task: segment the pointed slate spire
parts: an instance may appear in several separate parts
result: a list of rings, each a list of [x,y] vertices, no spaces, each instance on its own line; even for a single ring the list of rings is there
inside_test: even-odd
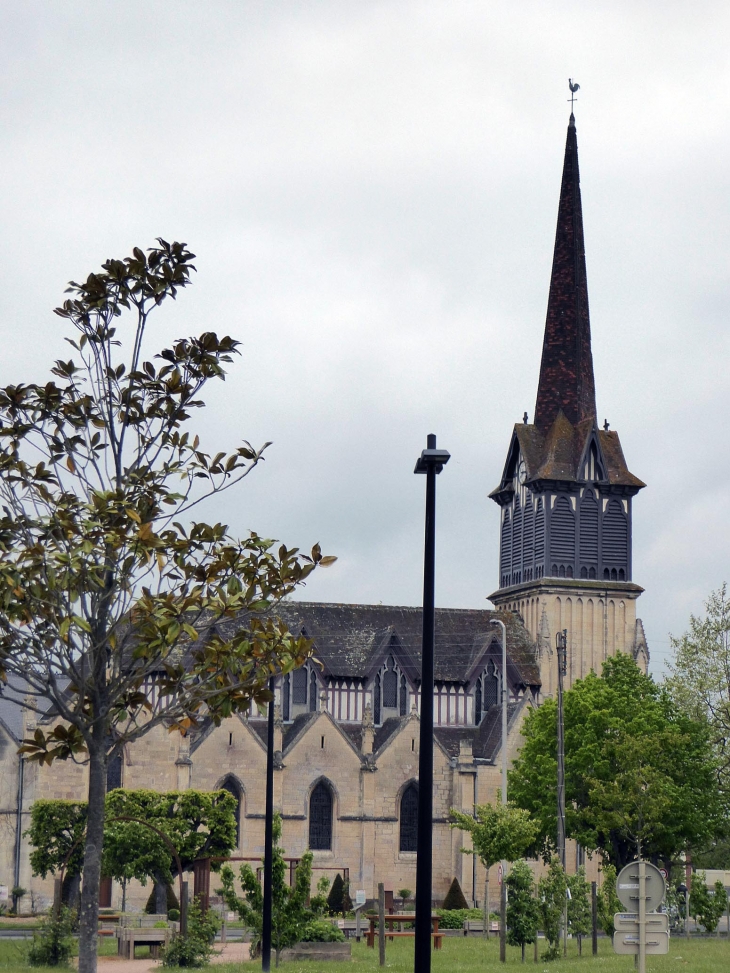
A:
[[[567,135],[550,287],[534,424],[545,434],[561,410],[573,425],[588,419],[596,421],[595,387],[592,358],[580,187],[575,120],[571,113]]]

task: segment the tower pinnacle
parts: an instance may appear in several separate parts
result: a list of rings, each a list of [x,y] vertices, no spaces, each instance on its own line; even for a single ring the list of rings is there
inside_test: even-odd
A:
[[[587,419],[596,420],[595,388],[592,358],[581,198],[575,119],[571,112],[567,135],[550,286],[534,424],[545,434],[561,410],[573,425]]]

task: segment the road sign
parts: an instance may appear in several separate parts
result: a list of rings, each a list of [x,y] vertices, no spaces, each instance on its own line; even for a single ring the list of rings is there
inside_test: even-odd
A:
[[[618,913],[614,915],[614,927],[617,932],[630,934],[639,935],[639,917],[637,913]],[[645,927],[649,937],[655,932],[669,932],[667,913],[647,913],[645,919]]]
[[[613,947],[615,954],[632,955],[639,955],[640,941],[638,932],[634,933],[616,931],[614,935]],[[669,933],[662,931],[647,931],[645,950],[647,955],[654,955],[667,954],[669,950]]]
[[[633,862],[623,868],[617,878],[616,889],[617,895],[624,908],[628,911],[639,911],[639,862]],[[645,894],[645,908],[647,912],[655,911],[663,902],[666,889],[666,884],[658,868],[646,861],[644,865],[646,871]]]
[[[356,905],[360,906],[364,906],[366,902],[366,895],[365,890],[356,890],[356,896],[355,901]]]
[[[668,873],[667,869],[663,868],[660,868],[659,870],[661,874],[665,881],[666,882],[668,878]]]
[[[498,883],[501,887],[502,884],[503,878],[503,867],[501,863],[498,866]]]

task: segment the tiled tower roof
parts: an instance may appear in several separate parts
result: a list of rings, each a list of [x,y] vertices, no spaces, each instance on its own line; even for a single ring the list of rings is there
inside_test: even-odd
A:
[[[547,433],[561,410],[572,425],[588,420],[596,421],[595,388],[591,344],[584,241],[575,120],[571,114],[568,128],[543,347],[534,423],[543,434]]]

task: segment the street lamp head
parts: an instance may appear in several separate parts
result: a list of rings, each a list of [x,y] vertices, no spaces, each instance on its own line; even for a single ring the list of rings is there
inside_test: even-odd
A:
[[[450,460],[450,455],[448,451],[436,448],[436,436],[430,433],[427,438],[427,449],[423,450],[415,466],[414,473],[419,474],[427,474],[431,468],[437,474],[441,472],[444,466]]]

